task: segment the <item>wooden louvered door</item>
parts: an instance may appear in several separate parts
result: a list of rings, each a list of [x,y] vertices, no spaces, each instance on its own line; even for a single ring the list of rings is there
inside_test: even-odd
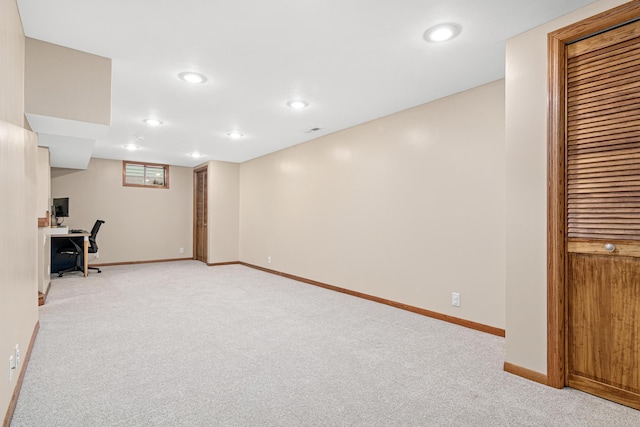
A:
[[[567,46],[566,83],[567,223],[566,385],[640,409],[640,23],[636,22],[614,29]]]

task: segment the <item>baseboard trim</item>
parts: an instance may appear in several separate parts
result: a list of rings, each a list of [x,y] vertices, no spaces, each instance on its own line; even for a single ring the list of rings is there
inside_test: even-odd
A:
[[[172,262],[181,261],[194,260],[193,256],[188,258],[184,258],[164,259],[155,260],[135,261],[120,262],[110,263],[94,263],[88,265],[91,267],[105,267],[109,266],[128,265],[142,264],[153,263],[157,263]]]
[[[2,427],[9,427],[14,414],[27,368],[35,341],[37,335],[39,330],[39,321],[37,321],[34,328],[27,350],[22,359],[22,369],[18,377],[16,385],[3,422]]]
[[[504,362],[504,371],[538,383],[549,386],[548,376],[544,374],[507,362]]]
[[[366,294],[359,292],[316,281],[266,268],[243,262],[238,262],[238,264],[305,283],[342,293],[380,303],[415,313],[479,331],[502,337],[505,337],[506,334],[504,329],[499,328],[471,321],[409,305]]]
[[[207,263],[207,266],[218,266],[231,265],[235,265],[242,264],[238,261],[233,261],[231,262],[210,263]]]

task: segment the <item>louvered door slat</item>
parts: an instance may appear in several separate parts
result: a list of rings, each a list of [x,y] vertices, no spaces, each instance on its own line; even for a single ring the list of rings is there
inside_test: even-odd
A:
[[[640,152],[626,155],[616,155],[614,154],[607,157],[602,156],[600,157],[582,157],[578,155],[571,156],[568,161],[568,165],[585,165],[586,167],[595,166],[601,166],[623,164],[636,164],[640,165]]]
[[[640,228],[640,222],[631,222],[627,219],[621,218],[609,218],[608,220],[611,225],[617,228],[626,228],[626,226],[630,224],[633,228]],[[598,218],[589,218],[583,220],[584,224],[597,224],[601,220]]]
[[[605,120],[599,125],[582,127],[569,125],[568,127],[568,131],[578,138],[581,136],[587,137],[605,134],[612,135],[610,134],[621,133],[632,131],[640,131],[640,118],[636,119],[629,117],[626,121],[624,120],[609,121]]]
[[[569,115],[570,116],[576,113],[576,111],[589,111],[590,108],[597,107],[604,107],[615,106],[619,102],[624,102],[630,100],[639,98],[637,89],[638,85],[634,84],[630,84],[625,87],[619,87],[619,91],[611,91],[607,93],[596,96],[590,95],[575,96],[571,99],[567,99],[567,107]]]
[[[577,182],[579,180],[592,179],[597,180],[601,179],[616,180],[620,178],[634,177],[640,174],[640,169],[633,169],[629,170],[625,167],[618,170],[609,169],[605,171],[601,172],[592,172],[586,171],[578,173],[574,173],[568,176],[568,180],[570,183],[573,179]]]
[[[632,57],[626,57],[606,56],[594,62],[590,62],[569,68],[568,73],[568,82],[573,83],[579,80],[584,81],[591,81],[596,79],[603,74],[603,70],[606,73],[616,72],[640,65],[640,55],[635,55]]]
[[[587,107],[586,105],[582,108],[577,109],[575,108],[568,110],[568,116],[569,120],[596,117],[602,115],[604,111],[615,112],[613,113],[629,111],[640,107],[640,99],[636,96],[628,96],[626,97],[617,97],[612,101],[597,103],[590,103]]]
[[[626,82],[617,86],[606,88],[596,91],[592,91],[584,93],[573,93],[567,97],[569,107],[575,107],[583,102],[593,102],[600,101],[612,98],[617,98],[620,92],[628,94],[636,93],[640,87],[640,82],[636,81]]]
[[[582,221],[586,223],[596,222],[602,219],[607,219],[611,223],[627,223],[631,221],[638,221],[634,213],[627,213],[617,212],[615,213],[573,213],[569,215],[569,217],[576,218],[582,218]]]
[[[617,125],[626,123],[629,119],[629,111],[624,111],[618,112],[609,110],[605,110],[596,117],[573,117],[568,120],[568,129],[569,131],[581,129],[588,129],[599,128],[603,126]]]
[[[571,135],[567,137],[567,143],[570,148],[574,146],[594,143],[604,141],[610,144],[615,144],[619,142],[635,142],[640,135],[640,130],[635,131],[634,130],[626,132],[616,133],[616,138],[612,139],[608,134],[604,133],[588,137],[584,135]]]
[[[572,81],[568,81],[571,85],[568,89],[569,96],[579,95],[579,94],[595,92],[596,93],[603,90],[634,82],[640,74],[640,68],[636,66],[618,70],[604,74],[600,74],[599,78],[595,77],[588,79],[576,78]]]
[[[622,140],[618,140],[614,142],[602,141],[590,142],[592,143],[577,144],[573,145],[568,148],[568,151],[577,154],[583,154],[596,153],[600,152],[604,148],[608,148],[618,150],[626,150],[634,147],[634,143],[637,138],[631,138],[625,139],[624,137]]]
[[[640,55],[632,45],[628,45],[614,50],[604,50],[599,52],[595,52],[590,56],[582,56],[574,58],[571,64],[567,68],[567,76],[570,82],[576,79],[584,79],[592,77],[592,73],[597,71],[604,75],[610,72],[614,71],[634,65],[634,61],[640,59]]]
[[[624,175],[611,176],[595,177],[584,177],[581,175],[573,175],[568,178],[568,183],[570,186],[575,185],[583,185],[612,184],[620,182],[629,182],[638,180],[638,175],[634,174],[626,174]]]

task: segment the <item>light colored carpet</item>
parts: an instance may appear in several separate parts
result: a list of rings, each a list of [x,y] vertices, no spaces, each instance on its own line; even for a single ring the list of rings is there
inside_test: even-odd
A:
[[[40,308],[40,328],[11,426],[486,426],[640,426],[640,412],[571,389],[557,390],[503,372],[504,339],[238,265],[210,267],[194,261],[108,267],[86,279],[78,276],[54,277],[47,304]]]

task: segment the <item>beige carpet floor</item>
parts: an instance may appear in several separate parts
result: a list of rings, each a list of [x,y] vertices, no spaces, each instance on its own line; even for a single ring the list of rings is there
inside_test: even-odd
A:
[[[77,276],[54,277],[46,305],[40,308],[40,328],[11,426],[500,426],[640,426],[640,412],[571,389],[557,390],[503,372],[504,339],[238,265],[212,267],[193,261],[156,264],[105,267],[102,274],[91,273],[87,279]]]

